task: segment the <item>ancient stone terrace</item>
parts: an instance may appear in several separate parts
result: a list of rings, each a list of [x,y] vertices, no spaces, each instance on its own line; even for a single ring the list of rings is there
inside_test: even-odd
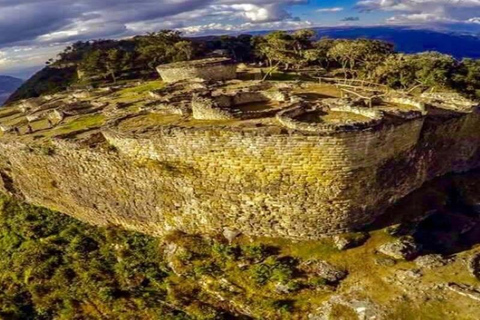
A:
[[[311,239],[320,238],[323,234],[362,228],[394,203],[433,178],[452,172],[464,171],[480,166],[480,117],[477,104],[452,93],[429,93],[415,95],[376,88],[367,90],[371,95],[364,98],[339,84],[320,84],[316,82],[218,80],[195,72],[194,79],[182,79],[169,83],[158,81],[126,84],[83,91],[72,91],[20,102],[0,111],[0,122],[3,133],[0,139],[0,190],[21,197],[32,203],[62,211],[85,221],[100,225],[116,225],[160,236],[173,230],[213,234],[233,230],[251,235]],[[205,66],[201,61],[193,65]]]

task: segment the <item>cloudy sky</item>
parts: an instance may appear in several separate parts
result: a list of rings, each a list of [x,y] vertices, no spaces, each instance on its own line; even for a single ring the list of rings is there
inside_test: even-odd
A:
[[[283,0],[105,0],[0,0],[0,74],[26,77],[43,65],[47,59],[53,57],[69,43],[73,41],[100,38],[120,38],[162,29],[178,29],[189,35],[235,33],[256,30],[281,29],[290,29],[319,26],[360,25],[381,25],[388,24],[421,26],[431,28],[440,28],[465,31],[480,32],[480,0]]]

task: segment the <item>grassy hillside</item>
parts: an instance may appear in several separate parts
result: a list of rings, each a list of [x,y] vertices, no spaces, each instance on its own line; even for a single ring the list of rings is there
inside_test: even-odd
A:
[[[14,101],[36,97],[43,95],[50,94],[66,90],[69,86],[75,82],[77,78],[75,67],[65,68],[59,69],[55,68],[45,67],[21,85],[9,98],[6,102],[6,104],[10,103]]]

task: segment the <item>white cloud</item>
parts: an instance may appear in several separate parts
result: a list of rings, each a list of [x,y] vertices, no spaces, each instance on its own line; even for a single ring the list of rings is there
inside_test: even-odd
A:
[[[393,12],[397,14],[386,21],[393,23],[467,23],[473,19],[480,16],[480,0],[362,0],[357,3],[357,7],[361,10],[366,11],[373,11],[377,10]]]
[[[394,16],[387,19],[387,23],[398,24],[408,24],[437,23],[446,23],[455,22],[454,20],[441,16],[433,14],[421,13],[416,14],[403,14]]]
[[[340,7],[334,7],[330,8],[325,8],[317,9],[316,12],[323,13],[331,13],[340,12],[344,10],[344,8]]]
[[[183,32],[187,35],[212,35],[224,33],[236,33],[255,30],[289,30],[307,28],[312,26],[312,22],[308,21],[287,20],[283,21],[260,23],[261,24],[249,22],[237,25],[233,24],[212,23],[210,24],[191,26],[177,29]]]
[[[17,65],[21,68],[24,61],[31,63],[35,60],[39,65],[52,56],[53,47],[60,49],[71,42],[99,38],[123,38],[137,34],[165,29],[181,29],[193,34],[197,28],[199,33],[214,30],[221,32],[222,28],[226,31],[261,29],[276,25],[295,28],[299,24],[308,25],[308,23],[296,21],[287,10],[289,5],[307,4],[309,0],[137,0],[0,0],[0,47],[2,51],[0,73]],[[21,48],[34,48],[27,57]]]

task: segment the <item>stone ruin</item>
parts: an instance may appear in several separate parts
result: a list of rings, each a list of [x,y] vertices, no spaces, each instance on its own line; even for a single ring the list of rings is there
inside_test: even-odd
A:
[[[164,82],[169,83],[185,80],[189,80],[197,78],[207,80],[215,80],[215,81],[236,79],[236,66],[230,58],[211,58],[209,59],[197,60],[167,64],[161,65],[157,67],[157,70]]]
[[[216,77],[217,60],[195,61],[188,72],[176,74],[172,65],[158,68],[165,80],[171,81],[160,89],[136,95],[138,90],[129,90],[129,100],[113,89],[66,93],[23,101],[14,106],[16,120],[28,122],[47,117],[68,123],[84,114],[99,114],[106,120],[92,130],[77,130],[67,136],[63,131],[53,139],[47,129],[13,138],[2,134],[0,145],[0,189],[5,193],[18,194],[35,204],[55,209],[96,225],[116,225],[154,235],[163,235],[174,229],[189,233],[220,234],[226,229],[249,235],[306,239],[317,239],[328,233],[356,230],[366,225],[391,205],[431,179],[452,172],[462,172],[480,166],[480,115],[477,104],[450,93],[426,93],[420,96],[385,91],[366,98],[340,93],[342,86],[324,86],[311,82],[244,81],[232,79],[235,67],[223,59],[227,66],[222,76]],[[55,151],[45,153],[37,146],[39,142],[48,143]],[[0,125],[0,130],[8,132],[4,125],[10,117],[5,113]]]
[[[332,134],[342,132],[372,129],[382,124],[386,119],[386,114],[406,120],[419,118],[426,114],[426,106],[431,98],[425,95],[420,98],[416,98],[396,92],[386,94],[377,99],[347,98],[330,98],[312,102],[303,98],[296,91],[309,86],[299,82],[277,82],[255,81],[229,80],[218,81],[212,78],[210,73],[201,74],[197,72],[191,74],[183,73],[176,80],[160,90],[150,92],[150,96],[155,100],[144,109],[152,112],[190,116],[197,120],[243,120],[269,118],[275,118],[278,125],[294,130],[322,134]],[[195,61],[192,65],[206,67],[211,63],[225,62],[229,59],[208,59],[203,61]],[[170,64],[158,67],[159,71],[167,70],[175,70],[181,64]],[[409,106],[405,109],[398,108],[382,108],[386,105],[402,105]],[[325,121],[333,115],[337,116],[336,121]]]

